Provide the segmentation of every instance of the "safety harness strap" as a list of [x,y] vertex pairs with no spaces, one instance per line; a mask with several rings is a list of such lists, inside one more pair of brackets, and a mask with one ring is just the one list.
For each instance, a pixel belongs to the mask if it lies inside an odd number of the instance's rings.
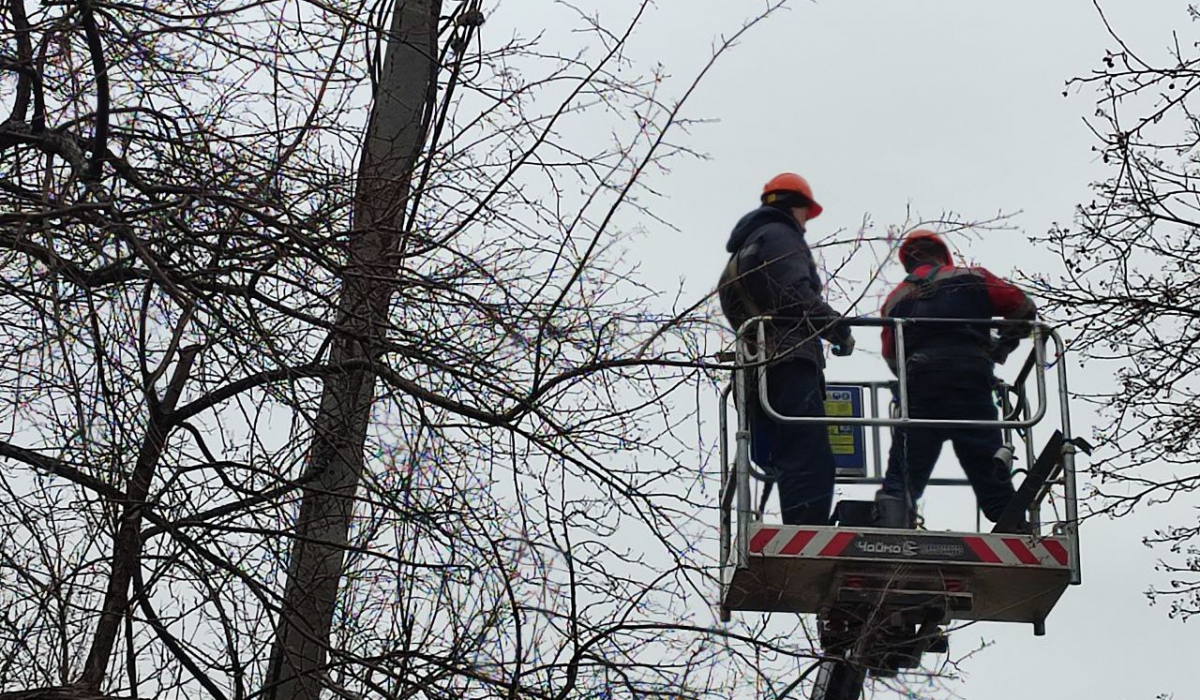
[[934,286],[934,278],[942,267],[938,265],[931,265],[928,271],[922,275],[918,275],[914,272],[910,273],[905,277],[904,282],[913,285],[916,291],[916,297],[921,300],[926,300],[932,297],[935,291]]
[[763,315],[761,310],[751,297],[743,282],[738,262],[744,248],[740,248],[730,256],[726,269],[726,278],[748,314],[747,319]]

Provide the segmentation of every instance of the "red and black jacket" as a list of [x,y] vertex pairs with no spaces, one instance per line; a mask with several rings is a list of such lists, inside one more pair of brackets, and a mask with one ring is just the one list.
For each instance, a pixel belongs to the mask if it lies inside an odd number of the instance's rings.
[[[1021,289],[980,267],[926,264],[914,269],[888,297],[882,309],[882,316],[892,318],[943,318],[988,319],[999,317],[1015,320],[1032,320],[1036,318],[1036,306]],[[932,369],[956,359],[978,358],[989,362],[998,355],[1006,355],[1030,331],[1027,326],[1009,326],[1001,329],[999,341],[993,341],[989,327],[982,326],[943,324],[914,324],[905,329],[905,349],[911,371],[915,364],[923,364]],[[897,369],[893,327],[883,328],[883,356],[894,373]]]

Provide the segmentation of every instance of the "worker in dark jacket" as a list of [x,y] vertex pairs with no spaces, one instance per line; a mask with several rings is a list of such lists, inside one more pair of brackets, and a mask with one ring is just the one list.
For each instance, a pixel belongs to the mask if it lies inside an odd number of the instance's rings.
[[[909,417],[997,420],[997,409],[993,394],[994,370],[1032,329],[1026,324],[1006,325],[995,338],[990,328],[981,325],[929,324],[915,323],[905,327],[904,339]],[[999,468],[993,459],[1003,442],[999,427],[947,428],[913,426],[895,429],[884,484],[876,499],[883,526],[913,527],[916,503],[924,491],[945,440],[949,440],[974,491],[981,511],[991,521],[996,523],[1015,494],[1008,470]],[[956,267],[944,242],[933,231],[919,230],[908,234],[898,253],[909,276],[887,297],[882,314],[890,318],[939,318],[1035,320],[1036,307],[1023,291],[980,267]],[[883,355],[894,373],[898,370],[893,328],[886,326],[883,332]]]
[[[749,319],[763,314],[781,317],[765,327],[765,346],[756,349],[764,360],[770,406],[783,416],[825,416],[822,337],[834,344],[833,354],[850,355],[854,346],[853,336],[822,297],[822,284],[811,252],[805,240],[805,225],[823,212],[806,180],[798,175],[786,172],[771,179],[764,188],[761,199],[763,205],[738,221],[726,246],[731,256],[721,277],[719,293],[722,310],[736,332]],[[757,369],[747,375],[752,460],[777,479],[783,523],[791,524],[828,524],[835,480],[835,465],[826,425],[777,423],[765,415],[757,395]],[[757,328],[750,328],[747,336],[756,338]]]

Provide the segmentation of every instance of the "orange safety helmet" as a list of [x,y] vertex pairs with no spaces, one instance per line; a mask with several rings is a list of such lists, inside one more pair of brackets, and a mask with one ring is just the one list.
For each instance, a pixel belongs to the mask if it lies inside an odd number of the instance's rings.
[[952,256],[947,246],[936,232],[926,229],[918,229],[909,233],[899,248],[899,259],[907,269],[912,250],[919,243],[926,242],[938,248],[943,260],[948,264],[952,262]]
[[767,182],[763,189],[761,199],[764,204],[770,204],[778,200],[780,195],[791,193],[797,193],[802,195],[810,202],[808,219],[814,219],[822,213],[823,207],[814,199],[811,187],[805,179],[797,174],[788,172],[776,175]]

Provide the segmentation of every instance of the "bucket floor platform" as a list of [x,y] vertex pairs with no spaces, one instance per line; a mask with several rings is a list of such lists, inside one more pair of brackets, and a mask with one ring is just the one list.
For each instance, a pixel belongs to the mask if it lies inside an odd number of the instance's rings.
[[745,567],[729,566],[725,573],[722,606],[727,611],[817,613],[835,606],[862,603],[898,607],[940,604],[947,610],[946,619],[1042,623],[1069,584],[1071,576],[1067,538],[983,533],[936,532],[919,530],[771,525],[756,523],[749,527],[749,557]]

